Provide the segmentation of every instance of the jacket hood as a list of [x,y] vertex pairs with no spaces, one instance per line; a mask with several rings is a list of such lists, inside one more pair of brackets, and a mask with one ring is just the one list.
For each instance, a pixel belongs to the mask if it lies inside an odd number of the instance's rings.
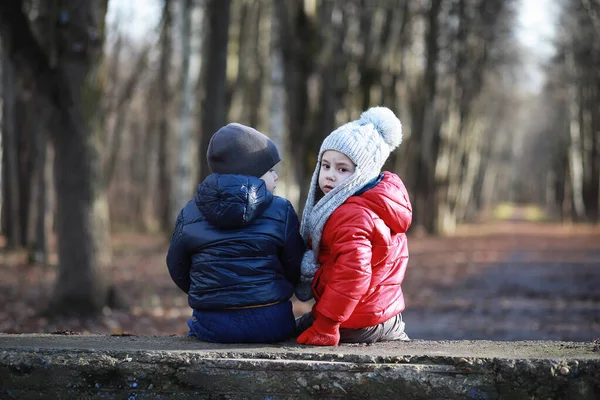
[[221,174],[212,173],[198,187],[194,200],[197,207],[210,223],[221,229],[239,228],[249,224],[265,212],[273,200],[273,194],[267,190],[265,182],[258,178],[252,176],[232,174]]
[[395,174],[388,172],[384,172],[383,177],[376,185],[360,194],[350,197],[348,202],[354,202],[370,209],[380,217],[393,232],[406,232],[410,226],[412,219],[412,208],[408,194],[404,185],[400,178]]

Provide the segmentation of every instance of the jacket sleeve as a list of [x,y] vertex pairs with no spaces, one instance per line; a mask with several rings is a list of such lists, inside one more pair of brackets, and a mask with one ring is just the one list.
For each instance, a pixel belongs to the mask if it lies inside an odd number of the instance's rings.
[[184,241],[183,230],[184,224],[183,209],[178,216],[173,234],[171,240],[170,246],[167,254],[166,261],[170,275],[174,283],[183,291],[187,294],[189,292],[190,284],[190,272],[191,258],[187,250]]
[[286,214],[285,233],[285,242],[279,257],[283,267],[284,275],[289,282],[294,285],[297,285],[300,279],[300,267],[305,248],[305,245],[299,231],[299,220],[297,215],[291,204],[288,202]]
[[371,237],[374,226],[371,216],[364,210],[352,208],[331,216],[324,228],[332,239],[330,249],[330,257],[336,261],[332,268],[328,282],[315,306],[316,314],[320,314],[338,323],[342,323],[350,317],[359,301],[366,293],[370,286],[372,271],[371,267],[372,249]]
[[402,198],[399,203],[401,208],[399,214],[399,219],[401,223],[402,230],[401,231],[402,233],[406,233],[410,227],[412,222],[412,206],[408,192],[403,182],[398,178],[400,182],[400,190]]

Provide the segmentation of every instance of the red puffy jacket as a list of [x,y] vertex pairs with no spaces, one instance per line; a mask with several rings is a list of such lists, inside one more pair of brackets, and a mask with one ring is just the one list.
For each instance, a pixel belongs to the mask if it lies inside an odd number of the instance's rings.
[[409,257],[406,234],[412,219],[412,208],[406,188],[398,176],[389,172],[384,172],[384,177],[376,186],[359,195],[353,196],[332,213],[324,227],[318,260],[321,265],[313,280],[313,293],[316,303],[312,311],[317,319],[319,314],[341,324],[342,328],[362,328],[377,325],[402,312],[405,306],[401,285],[404,277]]

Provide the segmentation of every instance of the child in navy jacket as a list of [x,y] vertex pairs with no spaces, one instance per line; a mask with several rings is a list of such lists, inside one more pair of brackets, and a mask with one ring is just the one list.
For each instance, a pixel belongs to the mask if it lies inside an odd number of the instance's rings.
[[232,122],[213,134],[208,148],[207,159],[212,173],[199,185],[195,197],[180,211],[166,259],[170,276],[178,287],[188,295],[188,302],[193,312],[188,324],[190,330],[188,336],[194,336],[203,341],[226,343],[270,343],[288,339],[296,327],[290,299],[300,276],[300,265],[305,245],[300,235],[298,216],[289,201],[273,194],[278,177],[273,168],[280,160],[277,148],[269,138],[252,128]]

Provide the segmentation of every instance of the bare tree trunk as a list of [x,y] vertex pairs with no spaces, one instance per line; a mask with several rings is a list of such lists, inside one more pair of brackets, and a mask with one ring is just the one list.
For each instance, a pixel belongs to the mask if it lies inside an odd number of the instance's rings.
[[417,124],[412,132],[415,137],[416,146],[414,150],[417,157],[415,168],[416,177],[412,181],[414,185],[414,214],[413,225],[420,228],[429,233],[435,233],[436,229],[437,211],[435,172],[435,165],[438,156],[440,139],[436,106],[437,88],[437,67],[439,56],[439,46],[438,39],[440,23],[439,19],[443,0],[432,0],[427,17],[426,49],[427,61],[424,77],[424,96],[422,108],[418,107],[414,120]]
[[[139,173],[141,184],[140,190],[137,194],[137,198],[135,202],[137,215],[137,225],[144,231],[155,231],[159,229],[159,220],[156,214],[155,203],[156,193],[160,191],[156,186],[158,175],[157,159],[158,159],[158,143],[157,117],[155,113],[149,113],[148,117],[142,122],[141,133],[141,138],[143,145],[143,156],[138,152],[135,153],[138,157],[136,165],[140,169]],[[160,106],[156,95],[158,87],[155,85],[151,85],[149,94],[143,103],[144,110],[151,110]]]
[[[60,313],[73,312],[84,314],[96,312],[100,312],[106,303],[108,292],[108,284],[101,264],[100,255],[107,243],[102,243],[100,233],[107,226],[98,226],[97,213],[107,212],[101,209],[97,191],[98,179],[92,163],[97,163],[97,151],[85,136],[83,121],[63,121],[53,121],[52,130],[62,129],[63,134],[55,134],[55,144],[56,154],[54,163],[57,194],[60,200],[57,205],[58,219],[57,224],[60,271],[53,300],[49,311]],[[74,78],[75,70],[73,66],[68,68],[71,72],[70,76]],[[80,68],[80,80],[84,72]],[[73,174],[73,170],[79,170],[79,174]],[[73,243],[80,243],[75,247]]]
[[229,18],[231,0],[207,0],[206,19],[209,23],[205,48],[205,59],[211,61],[203,63],[205,72],[203,79],[204,85],[204,93],[202,103],[201,132],[199,151],[199,165],[198,180],[201,181],[210,174],[205,155],[206,155],[210,138],[217,130],[225,124],[227,116],[227,106],[226,102],[227,86],[226,76]]
[[108,277],[103,267],[106,249],[111,247],[108,241],[108,209],[99,174],[99,154],[94,140],[93,119],[99,104],[86,104],[86,96],[100,96],[97,78],[107,0],[99,0],[82,3],[72,0],[73,4],[68,5],[67,9],[72,10],[71,21],[72,30],[66,32],[67,43],[74,43],[81,29],[99,32],[98,42],[89,42],[87,49],[90,58],[70,57],[59,60],[59,68],[69,78],[67,86],[72,103],[69,112],[61,107],[61,115],[51,121],[56,154],[54,162],[57,195],[60,200],[57,204],[58,218],[58,248],[60,263],[59,274],[49,312],[85,314],[101,312],[104,306],[109,305],[109,288]]
[[258,127],[260,120],[260,106],[264,95],[262,81],[263,69],[260,64],[265,60],[260,58],[261,54],[261,32],[260,28],[262,23],[262,15],[266,10],[265,4],[268,0],[263,1],[253,2],[250,14],[250,45],[248,46],[252,56],[248,58],[248,68],[249,78],[248,95],[246,103],[248,108],[248,124],[253,127]]
[[[55,175],[57,196],[61,199],[57,205],[58,251],[60,266],[54,294],[47,311],[52,314],[79,314],[92,315],[100,312],[109,300],[108,277],[103,268],[101,257],[109,243],[103,242],[107,227],[100,225],[98,205],[102,195],[98,190],[98,154],[91,125],[98,104],[90,100],[98,98],[99,93],[94,83],[103,37],[104,18],[106,14],[107,0],[88,1],[84,3],[72,0],[62,3],[66,10],[70,10],[69,22],[62,30],[60,49],[67,49],[56,60],[56,65],[52,65],[46,54],[35,39],[23,10],[21,1],[0,2],[0,25],[7,27],[13,37],[19,40],[12,49],[11,54],[23,75],[33,80],[39,95],[50,110],[50,118],[47,124],[55,147]],[[81,37],[81,32],[93,32],[90,36]]]
[[174,221],[172,218],[172,206],[171,195],[172,191],[171,182],[170,153],[169,146],[169,117],[168,112],[171,99],[171,95],[169,87],[169,71],[171,67],[172,43],[171,33],[172,25],[172,12],[171,8],[172,4],[171,0],[164,0],[163,6],[162,25],[160,44],[160,63],[158,75],[158,96],[159,100],[158,109],[158,171],[159,175],[158,180],[158,202],[159,223],[162,232],[172,232]]
[[439,155],[436,164],[436,179],[438,195],[437,198],[437,216],[436,231],[440,233],[452,232],[456,227],[457,221],[455,200],[458,196],[459,186],[458,188],[457,170],[460,170],[460,157],[457,157],[459,147],[458,143],[460,139],[458,134],[460,122],[460,117],[457,102],[453,101],[457,88],[454,82],[453,82],[446,113],[445,120],[441,127],[442,133]]
[[313,139],[309,145],[310,154],[316,154],[322,140],[335,129],[336,121],[335,117],[340,105],[339,99],[344,97],[345,93],[338,86],[336,78],[339,70],[345,70],[343,48],[343,16],[341,6],[334,2],[322,4],[320,11],[320,19],[323,23],[322,34],[323,44],[318,57],[319,61],[316,74],[320,79],[320,91],[315,114],[316,120],[311,133]]
[[281,49],[282,43],[280,36],[280,22],[277,14],[275,11],[277,5],[273,3],[280,0],[272,0],[270,42],[270,92],[269,115],[269,130],[270,136],[279,149],[286,149],[285,124],[286,97],[284,81],[284,70],[283,57]]
[[[413,18],[413,9],[411,6],[412,1],[405,0],[401,7],[394,7],[392,21],[400,21],[392,25],[392,31],[390,35],[390,39],[386,45],[387,53],[390,60],[389,72],[392,76],[384,75],[382,79],[383,89],[384,103],[397,112],[401,119],[405,127],[411,126],[412,122],[410,118],[410,103],[404,100],[408,89],[407,69],[406,65],[409,58],[406,55],[409,45],[411,37],[409,33],[410,22]],[[408,139],[399,149],[391,154],[389,160],[389,164],[394,172],[400,174],[405,180],[405,182],[408,186],[406,166],[406,151]],[[414,193],[410,192],[411,197]]]
[[181,73],[181,81],[180,86],[183,93],[180,105],[178,137],[177,136],[179,147],[176,158],[177,162],[173,191],[173,207],[171,211],[171,217],[174,222],[178,212],[187,202],[192,192],[193,186],[191,179],[192,157],[191,151],[192,145],[192,103],[195,84],[190,67],[190,60],[192,52],[191,41],[192,32],[191,25],[192,14],[194,13],[194,6],[192,0],[180,0],[181,7],[180,11],[181,19],[180,25],[181,29],[180,35],[182,60]]
[[4,214],[4,202],[5,196],[4,185],[5,179],[4,174],[5,170],[4,165],[4,160],[5,162],[3,141],[4,129],[3,130],[4,123],[3,119],[4,99],[4,71],[5,57],[8,61],[8,56],[4,48],[3,38],[0,33],[0,234],[5,235],[4,223],[5,219]]
[[568,162],[568,151],[563,149],[562,148],[558,155],[556,164],[556,169],[558,172],[555,183],[556,191],[555,189],[556,202],[559,214],[560,221],[564,222],[567,217],[569,198],[569,189],[568,187],[569,183]]
[[298,189],[294,182],[294,176],[292,167],[293,163],[290,155],[289,142],[284,134],[287,102],[285,89],[283,56],[281,48],[282,44],[280,22],[279,17],[276,11],[277,7],[277,3],[282,0],[271,0],[271,18],[270,41],[269,51],[270,53],[269,99],[269,103],[268,107],[269,113],[269,134],[271,138],[277,146],[282,156],[281,168],[279,173],[282,177],[281,182],[277,184],[283,196],[290,200],[297,210],[298,206]]
[[456,202],[456,215],[457,221],[464,221],[466,217],[473,189],[476,183],[477,173],[481,166],[481,151],[479,143],[485,129],[485,122],[478,119],[470,130],[464,153],[465,165],[460,177],[460,188]]
[[[140,52],[135,63],[132,71],[125,81],[121,89],[116,91],[115,96],[117,98],[112,109],[106,110],[116,114],[115,119],[110,134],[103,134],[105,141],[103,151],[104,155],[102,174],[102,182],[105,190],[107,190],[114,176],[117,166],[121,149],[123,148],[123,133],[125,126],[128,113],[129,114],[134,93],[146,69],[148,56],[151,47],[146,45]],[[107,116],[100,115],[101,119]],[[104,124],[106,129],[108,124]]]
[[6,235],[5,222],[5,174],[6,169],[4,165],[6,157],[4,155],[4,122],[3,118],[4,102],[4,82],[5,78],[4,73],[5,62],[8,62],[8,54],[5,50],[2,36],[0,33],[0,234]]
[[[570,84],[568,89],[569,97],[569,132],[570,136],[569,153],[569,161],[570,177],[572,186],[573,206],[573,211],[576,219],[580,219],[584,217],[585,213],[585,209],[583,201],[583,157],[581,153],[581,142],[580,137],[581,133],[580,114],[580,105],[575,84]],[[573,55],[569,52],[567,63],[572,73],[575,74],[575,67],[572,59]]]
[[25,82],[21,80],[17,80],[18,83],[16,87],[17,93],[15,108],[15,128],[17,143],[17,149],[18,181],[20,203],[18,220],[20,224],[21,237],[19,239],[19,247],[28,247],[28,229],[30,222],[30,214],[32,207],[32,181],[34,177],[35,160],[35,142],[38,136],[36,118],[32,115],[35,108],[30,89]]
[[40,190],[44,195],[45,206],[44,210],[43,221],[38,220],[39,223],[43,223],[43,225],[38,227],[37,233],[38,237],[36,241],[40,250],[44,245],[44,258],[46,263],[49,263],[50,243],[50,239],[54,236],[55,232],[56,198],[56,191],[54,185],[54,171],[52,167],[54,164],[54,150],[49,141],[46,134],[44,180]]
[[594,94],[590,103],[592,107],[591,148],[591,169],[592,169],[590,181],[590,198],[589,200],[592,220],[596,223],[600,223],[600,111],[597,106],[595,108],[592,106],[600,103],[600,77],[596,77],[596,82]]
[[[598,222],[599,212],[599,193],[600,189],[599,184],[599,177],[600,173],[598,160],[599,156],[598,148],[599,144],[598,138],[600,127],[598,123],[598,114],[599,112],[595,106],[595,100],[598,96],[595,92],[595,87],[593,86],[581,89],[583,109],[583,117],[582,121],[584,125],[582,141],[583,151],[583,200],[588,220],[594,222]],[[594,80],[593,76],[588,75],[590,80]]]
[[2,43],[3,50],[2,65],[2,144],[3,151],[2,166],[2,212],[3,232],[6,237],[8,248],[17,248],[21,243],[22,231],[21,233],[20,209],[21,205],[20,196],[17,136],[15,123],[16,81],[13,64],[9,58],[13,44],[10,32],[3,32]]
[[27,240],[30,262],[47,263],[48,259],[47,248],[48,250],[48,232],[46,228],[46,218],[48,214],[48,197],[46,175],[45,170],[47,166],[47,133],[40,126],[36,126],[37,131],[34,135],[34,148],[32,172],[30,182],[30,196],[28,217]]
[[443,135],[440,145],[439,156],[436,163],[437,201],[438,219],[435,230],[440,233],[449,233],[455,230],[457,223],[457,202],[460,197],[461,189],[461,172],[465,168],[466,158],[464,152],[465,148],[464,127],[467,121],[465,119],[467,105],[465,91],[465,77],[468,72],[467,67],[467,38],[469,22],[467,16],[467,0],[458,0],[458,26],[455,40],[452,42],[456,59],[452,74],[448,79],[450,87],[447,103],[448,108],[445,122],[442,127]]
[[[284,66],[284,80],[286,95],[287,114],[286,124],[289,135],[289,143],[294,145],[294,151],[289,153],[294,157],[290,164],[294,174],[294,184],[300,189],[299,196],[300,202],[306,199],[308,188],[308,177],[315,165],[307,160],[310,153],[310,146],[319,146],[319,143],[309,143],[314,140],[309,139],[307,125],[310,121],[310,112],[308,90],[310,77],[315,67],[315,56],[312,50],[312,44],[315,39],[315,27],[313,21],[304,8],[302,3],[291,0],[274,1],[275,11],[279,19],[280,35],[281,42],[286,44],[281,46]],[[297,212],[302,213],[301,206]]]
[[249,93],[249,78],[250,58],[256,55],[251,50],[251,27],[252,9],[256,8],[257,3],[239,2],[234,2],[230,10],[231,16],[231,36],[228,46],[228,64],[237,66],[234,77],[229,77],[232,82],[229,92],[230,104],[228,115],[230,120],[240,122],[245,124],[249,124],[249,109],[251,106],[247,101]]

